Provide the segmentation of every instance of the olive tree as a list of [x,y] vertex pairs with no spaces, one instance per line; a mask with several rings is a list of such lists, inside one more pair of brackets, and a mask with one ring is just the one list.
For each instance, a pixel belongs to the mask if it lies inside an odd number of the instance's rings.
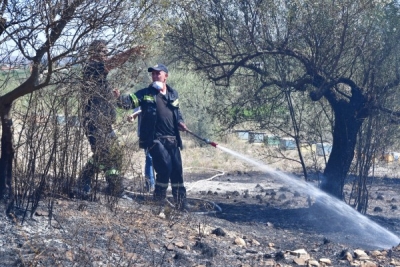
[[[192,0],[180,5],[176,10],[179,20],[172,26],[173,30],[169,36],[174,52],[196,70],[206,73],[211,80],[220,85],[239,85],[240,93],[236,98],[232,95],[230,100],[233,104],[246,102],[252,105],[276,105],[275,95],[279,95],[280,90],[290,90],[307,93],[311,101],[327,101],[333,113],[332,150],[323,173],[324,178],[321,188],[327,192],[342,199],[345,179],[352,162],[357,141],[357,136],[365,120],[377,112],[382,112],[388,115],[398,115],[398,106],[394,100],[400,82],[399,55],[400,44],[398,27],[400,19],[399,6],[396,1],[346,0],[342,1],[328,0],[313,1],[307,0],[292,1],[256,0],[213,0]],[[284,62],[286,74],[284,78],[280,75],[277,62]]]
[[[0,198],[10,200],[9,210],[12,206],[13,200],[13,167],[14,155],[12,122],[12,109],[17,99],[50,86],[67,88],[74,83],[79,82],[80,74],[77,70],[85,57],[84,54],[89,43],[96,39],[102,39],[108,42],[111,49],[111,54],[116,51],[122,51],[128,48],[141,44],[143,32],[151,22],[150,18],[155,10],[155,1],[140,2],[119,0],[30,0],[26,1],[14,0],[2,0],[0,4],[0,60],[3,67],[0,78],[0,107],[1,131],[0,181]],[[16,73],[15,69],[26,70]]]

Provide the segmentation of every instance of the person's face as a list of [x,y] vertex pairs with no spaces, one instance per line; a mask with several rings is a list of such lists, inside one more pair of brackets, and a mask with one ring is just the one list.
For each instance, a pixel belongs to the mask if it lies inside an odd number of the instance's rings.
[[152,81],[154,82],[159,81],[165,83],[166,83],[166,82],[168,75],[168,74],[163,71],[159,71],[153,70],[151,76],[152,74]]
[[100,46],[98,51],[98,55],[100,60],[105,61],[107,60],[108,50],[106,46]]

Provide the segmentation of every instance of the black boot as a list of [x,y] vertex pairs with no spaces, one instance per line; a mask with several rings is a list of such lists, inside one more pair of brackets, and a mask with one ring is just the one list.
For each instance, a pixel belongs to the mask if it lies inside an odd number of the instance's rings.
[[158,185],[155,185],[155,188],[153,192],[153,200],[157,202],[161,202],[165,200],[166,200],[167,196],[167,188],[162,187]]
[[156,207],[155,208],[153,211],[154,214],[165,218],[166,211],[168,211],[171,207],[172,206],[167,199],[167,188],[162,187],[157,185],[155,185],[155,188],[153,192],[153,200]]
[[85,165],[81,172],[81,173],[78,179],[78,191],[84,196],[90,195],[92,191],[92,180],[94,179],[96,172],[96,167],[91,163],[89,162],[85,164]]
[[180,211],[187,212],[191,211],[189,209],[188,203],[186,197],[186,195],[176,195],[178,196],[174,196],[174,200],[175,208]]
[[175,187],[172,187],[172,194],[174,198],[174,202],[176,209],[180,210],[181,211],[189,211],[188,209],[188,205],[186,197],[186,190],[184,186],[179,186]]

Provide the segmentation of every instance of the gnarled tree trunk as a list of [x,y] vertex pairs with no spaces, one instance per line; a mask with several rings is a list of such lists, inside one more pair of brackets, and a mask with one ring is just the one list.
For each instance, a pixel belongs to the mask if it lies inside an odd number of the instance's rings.
[[2,127],[1,146],[0,169],[0,197],[5,200],[9,201],[7,210],[12,209],[13,203],[13,198],[12,175],[12,164],[14,157],[13,138],[12,121],[10,115],[11,104],[5,104],[1,106],[2,110],[0,112],[1,123]]
[[343,199],[343,191],[344,183],[352,162],[357,141],[357,135],[368,113],[366,97],[362,95],[360,88],[355,87],[352,91],[352,95],[349,102],[342,100],[337,100],[333,98],[328,94],[326,96],[331,105],[334,110],[335,120],[333,132],[333,141],[332,150],[324,172],[324,179],[321,184],[321,189],[326,192],[340,199]]

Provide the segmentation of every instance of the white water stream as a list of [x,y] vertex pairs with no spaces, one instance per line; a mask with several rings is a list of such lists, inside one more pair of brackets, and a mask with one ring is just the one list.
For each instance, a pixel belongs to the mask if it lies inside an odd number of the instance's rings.
[[[224,147],[217,145],[216,147],[223,151],[243,160],[278,179],[299,192],[305,193],[317,199],[318,203],[323,205],[326,209],[336,213],[338,219],[342,218],[346,218],[343,228],[352,229],[352,233],[360,237],[363,242],[368,242],[364,245],[387,249],[400,244],[400,238],[393,233],[361,214],[344,202],[323,192],[323,191],[308,183],[295,177],[290,176],[282,172],[277,171],[266,165],[253,159]],[[329,222],[321,218],[321,223],[329,225]]]

